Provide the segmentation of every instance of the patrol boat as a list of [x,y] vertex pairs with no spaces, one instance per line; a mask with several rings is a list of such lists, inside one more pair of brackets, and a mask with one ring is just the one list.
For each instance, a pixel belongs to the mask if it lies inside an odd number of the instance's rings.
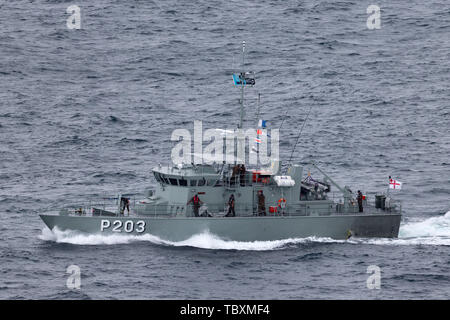
[[[72,230],[90,234],[131,234],[135,235],[150,234],[168,241],[183,241],[195,235],[207,232],[225,240],[242,241],[261,241],[313,237],[327,237],[335,239],[347,239],[352,236],[361,237],[378,237],[393,238],[398,236],[401,217],[401,204],[393,199],[389,194],[379,193],[370,197],[359,192],[357,196],[348,186],[341,186],[328,175],[314,162],[310,163],[323,177],[315,179],[301,164],[289,163],[284,169],[279,160],[274,160],[268,168],[262,169],[258,167],[245,169],[241,160],[237,160],[233,163],[180,163],[176,165],[157,166],[151,171],[157,183],[155,187],[147,191],[145,198],[137,202],[119,194],[115,199],[113,207],[91,204],[75,208],[65,208],[56,213],[39,215],[49,229]],[[255,85],[255,80],[249,72],[242,71],[233,75],[234,84],[241,88],[240,119],[238,128],[242,128],[244,109],[244,87]],[[338,196],[330,191],[333,187],[338,190]],[[242,49],[244,58],[245,42]]]

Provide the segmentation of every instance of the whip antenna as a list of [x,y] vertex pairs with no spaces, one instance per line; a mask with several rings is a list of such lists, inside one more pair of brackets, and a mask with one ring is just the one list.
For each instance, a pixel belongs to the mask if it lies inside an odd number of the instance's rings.
[[291,160],[297,144],[301,135],[302,132],[307,120],[312,109],[312,106],[310,106],[310,108],[305,119],[297,137],[297,139],[292,150],[288,163],[289,165],[291,162]]

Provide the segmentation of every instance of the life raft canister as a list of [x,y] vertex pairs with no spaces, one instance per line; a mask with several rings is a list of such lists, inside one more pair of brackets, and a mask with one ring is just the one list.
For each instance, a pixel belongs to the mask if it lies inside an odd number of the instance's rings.
[[286,204],[286,199],[284,198],[280,198],[278,201],[278,207],[283,208],[281,209],[285,208]]

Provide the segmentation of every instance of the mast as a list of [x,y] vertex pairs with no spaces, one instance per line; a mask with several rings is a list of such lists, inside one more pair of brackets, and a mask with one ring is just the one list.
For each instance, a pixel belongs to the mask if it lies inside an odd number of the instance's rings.
[[[241,84],[241,101],[240,116],[240,120],[238,128],[241,129],[243,128],[244,107],[244,91],[245,83],[242,79]],[[245,76],[245,66],[244,68],[245,60],[245,41],[243,41],[242,44],[242,71],[241,75],[244,76]]]
[[[260,115],[260,101],[261,95],[262,94],[258,93],[257,106],[257,116],[256,118],[259,123]],[[260,167],[259,160],[256,165],[256,170],[260,170]],[[259,154],[259,144],[256,144],[256,153]],[[257,129],[257,134],[256,136],[259,140],[259,134]]]
[[[244,94],[245,86],[248,85],[252,86],[255,85],[255,80],[252,76],[253,73],[245,71],[245,48],[246,42],[242,40],[242,70],[238,73],[232,75],[233,79],[234,85],[239,86],[241,90],[240,109],[240,117],[238,125],[238,132],[239,130],[238,139],[238,147],[240,151],[243,145],[245,149],[245,141],[241,141],[243,137],[239,137],[242,133],[244,117],[244,100],[245,96]],[[237,151],[235,148],[235,160]],[[245,161],[245,159],[239,159],[241,160]]]
[[246,72],[245,69],[245,48],[246,42],[242,40],[242,70],[238,73],[232,75],[233,77],[233,81],[235,86],[240,86],[241,90],[240,109],[240,118],[238,126],[238,130],[243,128],[244,111],[244,94],[245,86],[247,85],[254,86],[255,84],[255,80],[252,72]]
[[260,107],[261,95],[262,94],[258,93],[257,106],[257,113],[256,120],[259,121],[260,117]]

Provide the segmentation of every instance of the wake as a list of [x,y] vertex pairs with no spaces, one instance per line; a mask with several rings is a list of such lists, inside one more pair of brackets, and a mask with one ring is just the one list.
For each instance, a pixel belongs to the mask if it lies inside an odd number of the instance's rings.
[[39,237],[43,241],[51,241],[59,243],[66,243],[78,245],[108,245],[127,244],[135,242],[150,242],[154,244],[181,247],[193,247],[205,249],[232,250],[242,250],[263,251],[280,249],[290,244],[306,243],[311,242],[346,242],[343,240],[336,240],[329,238],[310,237],[306,238],[292,238],[280,240],[266,241],[254,241],[248,242],[224,240],[213,234],[206,231],[200,234],[194,235],[187,240],[175,242],[164,240],[156,236],[150,234],[140,235],[126,235],[112,234],[108,235],[90,234],[84,234],[74,231],[62,231],[57,228],[51,230],[45,227]]

